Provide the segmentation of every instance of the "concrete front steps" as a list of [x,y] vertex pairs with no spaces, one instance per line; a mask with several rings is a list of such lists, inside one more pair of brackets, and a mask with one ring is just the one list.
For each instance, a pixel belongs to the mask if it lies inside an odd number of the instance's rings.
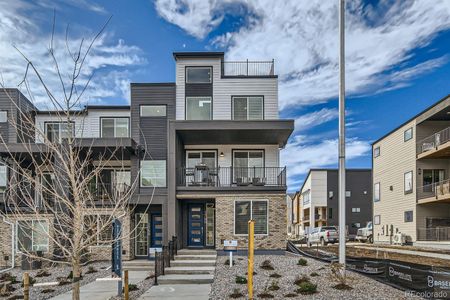
[[170,267],[165,269],[166,275],[160,276],[158,278],[158,283],[162,285],[172,285],[195,284],[211,284],[214,279],[214,274],[217,254],[215,250],[209,250],[183,249],[178,251],[175,260],[170,261]]

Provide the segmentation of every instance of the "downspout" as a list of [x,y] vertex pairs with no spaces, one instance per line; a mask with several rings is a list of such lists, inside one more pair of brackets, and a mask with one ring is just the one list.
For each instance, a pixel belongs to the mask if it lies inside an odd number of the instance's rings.
[[14,268],[15,266],[15,236],[14,223],[13,223],[9,221],[4,217],[3,218],[3,222],[10,225],[11,227],[11,235],[12,233],[11,240],[11,244],[12,248],[11,252],[11,258],[12,260],[11,267],[1,270],[0,269],[0,273],[6,272]]

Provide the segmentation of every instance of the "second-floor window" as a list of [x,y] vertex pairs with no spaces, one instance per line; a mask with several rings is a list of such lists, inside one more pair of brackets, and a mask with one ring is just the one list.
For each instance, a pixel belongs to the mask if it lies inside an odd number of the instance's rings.
[[186,83],[190,84],[195,83],[193,84],[200,83],[211,83],[212,81],[212,68],[210,67],[187,67],[186,70]]
[[186,120],[212,120],[212,102],[211,97],[186,97]]
[[263,97],[259,96],[252,96],[244,97],[240,96],[232,97],[232,104],[233,110],[232,114],[233,120],[263,120],[263,110],[264,112],[263,103]]
[[0,193],[4,193],[6,189],[7,183],[7,175],[8,177],[7,166],[5,165],[0,165]]
[[101,137],[106,138],[118,138],[129,137],[129,118],[126,118],[123,117],[119,118],[101,118]]
[[7,111],[0,111],[0,123],[4,123],[8,121],[7,115]]
[[74,123],[60,122],[47,122],[49,123],[45,123],[45,132],[47,139],[51,142],[59,143],[65,138],[74,137],[74,126],[75,128]]
[[142,160],[141,163],[140,186],[143,187],[166,187],[166,160]]
[[143,117],[165,117],[166,115],[166,105],[143,105],[141,106],[140,107],[140,116]]

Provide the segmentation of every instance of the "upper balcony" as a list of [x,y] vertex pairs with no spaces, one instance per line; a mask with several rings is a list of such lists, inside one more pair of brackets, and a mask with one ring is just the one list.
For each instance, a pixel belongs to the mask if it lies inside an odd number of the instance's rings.
[[418,187],[417,190],[417,204],[434,203],[450,203],[450,179],[446,179],[446,180]]
[[417,142],[417,151],[416,151],[418,159],[425,158],[439,158],[450,157],[450,127],[448,127],[435,133]]
[[274,60],[268,61],[251,61],[247,60],[245,61],[222,61],[222,77],[234,77],[238,78],[253,77],[275,77],[274,66]]

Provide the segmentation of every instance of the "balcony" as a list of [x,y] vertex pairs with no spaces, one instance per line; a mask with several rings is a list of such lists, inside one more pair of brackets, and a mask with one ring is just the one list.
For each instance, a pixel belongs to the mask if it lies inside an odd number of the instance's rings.
[[239,78],[252,77],[274,77],[274,60],[268,61],[251,61],[248,60],[244,61],[222,61],[222,77],[235,77]]
[[193,168],[187,168],[185,167],[177,169],[177,190],[206,190],[229,189],[237,189],[235,190],[245,189],[256,190],[279,189],[286,190],[286,167],[229,167],[209,168],[205,165],[200,165]]
[[450,157],[450,126],[418,142],[416,151],[418,159],[425,158],[437,158]]
[[435,227],[433,228],[418,228],[417,231],[417,240],[420,241],[450,241],[450,227]]
[[443,203],[447,202],[450,203],[450,180],[448,179],[443,181],[423,186],[417,188],[417,204],[432,203]]

